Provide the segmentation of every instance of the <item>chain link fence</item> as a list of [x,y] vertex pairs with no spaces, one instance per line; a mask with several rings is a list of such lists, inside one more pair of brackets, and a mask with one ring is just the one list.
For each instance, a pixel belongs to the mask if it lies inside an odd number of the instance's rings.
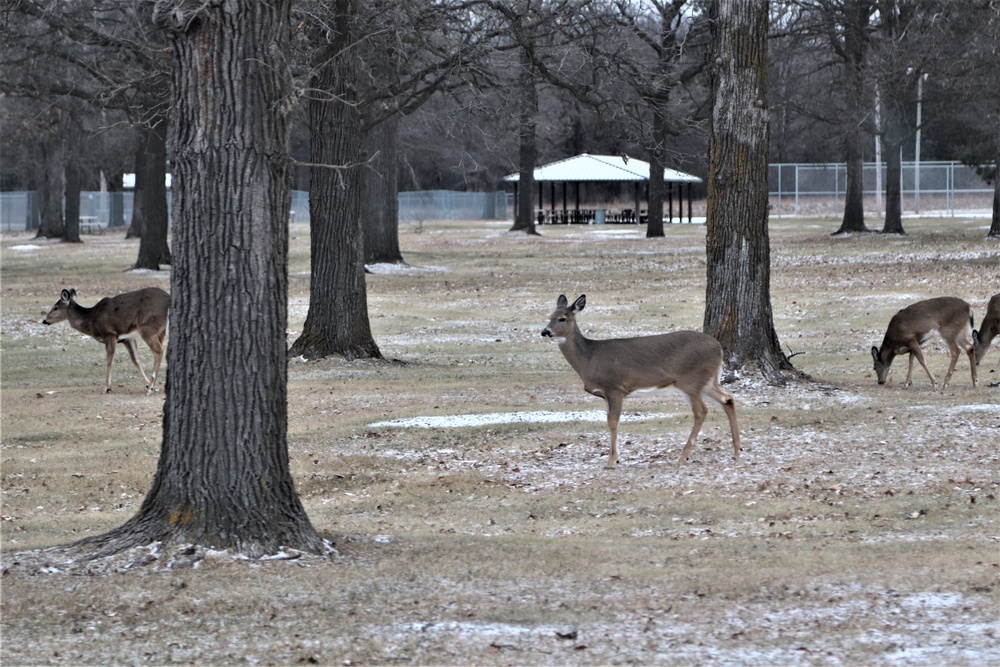
[[[512,195],[504,192],[473,193],[446,191],[399,192],[399,221],[422,222],[426,220],[507,220],[512,209]],[[81,234],[102,233],[110,228],[128,225],[132,214],[133,192],[82,192],[81,197]],[[39,210],[36,192],[2,192],[0,196],[0,231],[5,233],[30,231],[39,227]],[[309,224],[310,220],[308,191],[292,191],[289,222]]]
[[[992,210],[993,188],[975,169],[958,162],[903,162],[901,174],[901,206],[904,214],[948,216],[988,213]],[[771,212],[775,215],[842,215],[846,186],[846,168],[844,164],[785,164],[770,164],[769,181]],[[884,213],[884,192],[886,180],[885,164],[865,163],[863,171],[864,206],[866,212]]]

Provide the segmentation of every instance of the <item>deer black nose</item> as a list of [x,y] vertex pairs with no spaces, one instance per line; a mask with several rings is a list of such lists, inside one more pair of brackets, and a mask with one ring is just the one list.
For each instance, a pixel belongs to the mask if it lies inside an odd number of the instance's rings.
[[546,328],[542,330],[541,335],[544,337],[551,337],[552,335],[551,331],[546,327]]

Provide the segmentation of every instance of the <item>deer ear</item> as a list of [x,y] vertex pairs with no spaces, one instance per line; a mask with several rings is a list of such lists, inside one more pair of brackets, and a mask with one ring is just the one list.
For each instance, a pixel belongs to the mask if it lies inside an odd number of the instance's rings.
[[582,311],[586,304],[586,295],[582,295],[573,303],[573,309],[576,311]]
[[61,301],[69,302],[73,297],[75,293],[75,289],[71,294],[71,290],[63,289],[61,292]]
[[561,308],[566,306],[568,302],[567,297],[564,295],[559,295],[558,299],[557,300],[557,307]]
[[979,345],[981,340],[980,333],[977,329],[972,331],[972,336],[974,345]]
[[880,361],[879,355],[879,351],[877,347],[873,346],[871,349],[871,353],[873,358],[876,362]]

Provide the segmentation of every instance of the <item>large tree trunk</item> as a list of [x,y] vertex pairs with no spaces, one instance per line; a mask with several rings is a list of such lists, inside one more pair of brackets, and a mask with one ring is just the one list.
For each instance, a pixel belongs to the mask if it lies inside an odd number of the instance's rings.
[[288,466],[286,356],[288,210],[290,203],[286,105],[291,94],[289,73],[281,55],[287,52],[290,1],[231,0],[218,4],[157,2],[157,18],[171,31],[176,59],[173,87],[173,165],[175,201],[175,264],[171,279],[170,339],[163,442],[155,480],[137,515],[119,529],[81,543],[102,555],[163,540],[169,547],[189,543],[217,549],[234,549],[253,558],[290,548],[320,553],[325,545],[311,525],[295,491]]
[[[833,235],[869,231],[864,221],[863,162],[864,123],[869,114],[866,104],[864,70],[868,44],[868,36],[864,28],[869,24],[871,9],[868,0],[852,0],[841,5],[829,5],[845,13],[847,27],[843,30],[843,54],[848,86],[851,92],[848,101],[851,108],[844,125],[844,145],[846,169],[846,187],[844,213],[841,226]],[[840,38],[839,34],[832,39],[836,42]]]
[[526,50],[522,48],[521,69],[519,76],[519,86],[521,94],[521,108],[518,127],[519,149],[519,171],[517,209],[514,222],[511,231],[523,231],[529,234],[536,234],[533,199],[534,195],[534,172],[537,161],[536,117],[538,109],[538,102],[535,74],[530,55]]
[[364,219],[362,223],[364,235],[365,263],[403,263],[403,258],[399,246],[397,170],[398,166],[398,134],[399,116],[393,115],[366,132],[367,154],[373,159],[370,167],[363,172],[363,203]]
[[863,190],[863,156],[861,143],[862,137],[860,128],[852,128],[845,140],[846,162],[846,187],[844,213],[841,226],[833,235],[854,232],[864,232],[869,231],[865,224],[864,215]]
[[40,148],[41,160],[38,183],[38,200],[40,216],[40,223],[36,236],[38,238],[61,238],[65,232],[63,201],[65,190],[64,178],[65,156],[65,144],[61,137],[50,134]]
[[[169,217],[166,186],[166,142],[167,120],[158,118],[153,120],[143,130],[144,157],[141,161],[142,176],[141,181],[143,191],[140,200],[133,205],[142,207],[141,219],[142,225],[138,255],[133,268],[140,269],[159,270],[161,264],[171,264],[171,256],[167,241],[169,228]],[[140,181],[137,171],[137,193]]]
[[65,202],[65,229],[62,242],[80,243],[80,209],[81,177],[79,162],[79,153],[81,149],[80,135],[81,131],[74,119],[70,119],[68,124],[66,140],[67,140],[66,162],[64,166]]
[[354,15],[358,9],[355,0],[336,0],[335,26],[329,31],[330,47],[318,56],[311,87],[328,92],[327,99],[311,99],[308,104],[312,163],[336,168],[314,167],[310,181],[311,276],[309,308],[302,333],[290,348],[289,355],[315,359],[336,355],[348,358],[382,358],[372,335],[368,316],[364,261],[364,241],[360,214],[362,183],[362,151],[363,119],[358,105],[361,65],[355,44]]
[[126,234],[126,239],[141,238],[145,225],[144,221],[146,208],[143,201],[146,191],[145,176],[147,169],[145,165],[146,159],[145,147],[146,143],[144,134],[141,134],[135,152],[134,161],[135,177],[133,191],[133,203],[131,219]]
[[[648,187],[648,211],[647,238],[660,237],[664,236],[663,203],[665,189],[664,174],[664,144],[659,143],[650,154],[650,165]],[[640,212],[636,211],[637,217]]]
[[730,371],[751,367],[773,383],[782,383],[784,370],[793,368],[781,351],[774,326],[770,298],[770,270],[768,226],[768,111],[766,99],[768,0],[733,0],[713,4],[714,33],[712,63],[716,63],[712,78],[713,106],[711,113],[707,237],[707,289],[704,331],[719,340],[725,351],[726,366]]
[[900,151],[901,142],[890,140],[885,145],[886,182],[885,187],[885,222],[881,233],[905,234],[902,223],[901,177],[902,169]]

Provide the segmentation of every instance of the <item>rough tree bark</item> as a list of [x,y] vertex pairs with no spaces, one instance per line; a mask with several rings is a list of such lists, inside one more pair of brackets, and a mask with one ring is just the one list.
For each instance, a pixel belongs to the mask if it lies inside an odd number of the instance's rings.
[[329,41],[328,47],[317,51],[310,88],[328,93],[321,97],[315,96],[308,102],[311,159],[314,165],[310,181],[311,276],[309,308],[302,332],[289,351],[289,355],[313,359],[336,355],[348,358],[383,358],[371,332],[368,314],[364,262],[364,237],[361,225],[362,170],[367,168],[362,157],[364,122],[358,105],[361,65],[357,48],[352,49],[357,38],[355,20],[359,7],[357,0],[336,0],[332,25],[318,33]]
[[727,370],[746,369],[759,372],[768,382],[781,384],[784,380],[783,371],[793,368],[781,351],[774,326],[770,298],[770,271],[768,221],[768,155],[769,133],[766,95],[768,0],[729,0],[712,4],[713,34],[712,108],[710,126],[707,240],[707,291],[704,330],[723,345]]
[[326,546],[312,527],[294,489],[288,465],[286,359],[288,213],[290,202],[287,135],[291,88],[287,64],[281,60],[287,49],[290,0],[228,0],[218,3],[172,0],[157,2],[157,21],[171,33],[176,60],[173,82],[173,164],[175,204],[175,262],[171,280],[170,335],[162,446],[156,476],[138,514],[117,530],[79,543],[97,557],[162,540],[168,547],[189,544],[236,550],[254,558],[288,548],[320,553]]

